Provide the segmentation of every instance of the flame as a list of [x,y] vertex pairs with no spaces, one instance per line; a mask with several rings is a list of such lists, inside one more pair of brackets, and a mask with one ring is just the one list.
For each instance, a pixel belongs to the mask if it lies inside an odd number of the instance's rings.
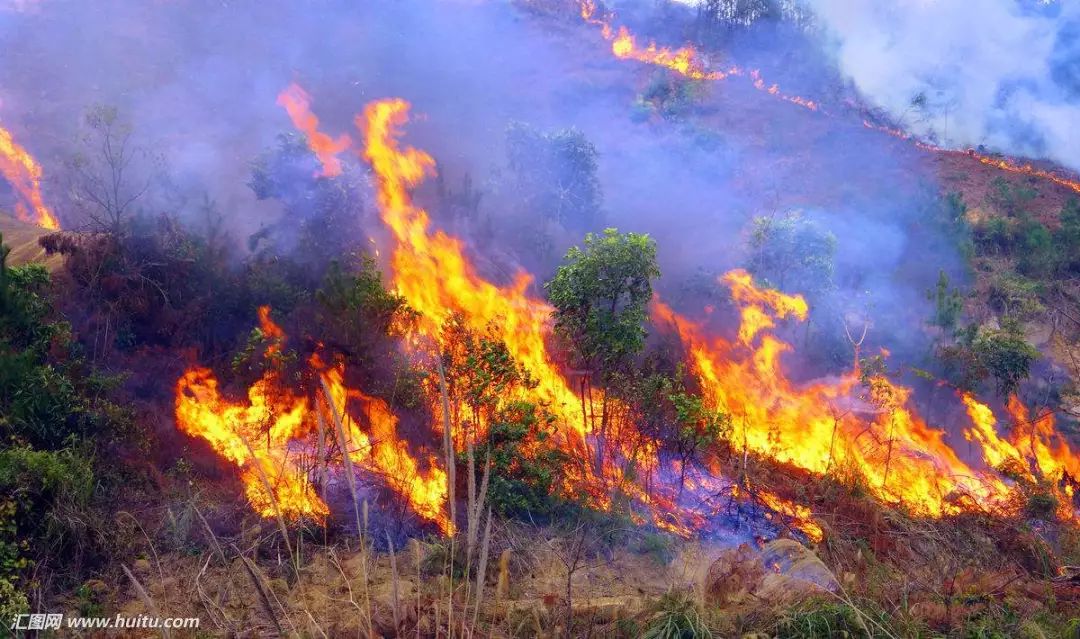
[[25,149],[15,142],[10,132],[0,126],[0,172],[24,201],[16,204],[16,215],[19,219],[49,230],[60,230],[60,225],[54,214],[44,203],[41,191],[42,170],[35,160]]
[[1018,461],[1022,459],[1020,452],[1009,442],[999,437],[996,430],[996,419],[991,409],[986,405],[978,401],[970,393],[962,393],[961,397],[973,426],[963,432],[966,440],[978,442],[982,448],[984,458],[991,467],[1000,467],[1010,461]]
[[755,493],[755,497],[763,504],[774,511],[789,518],[792,527],[804,533],[813,543],[820,543],[824,537],[824,532],[820,525],[813,520],[811,508],[797,504],[781,497],[771,492],[758,489]]
[[1029,163],[1025,163],[1014,159],[982,154],[973,149],[950,149],[925,142],[910,134],[898,129],[874,123],[864,119],[861,124],[866,128],[881,132],[904,141],[912,143],[916,148],[930,152],[955,156],[964,155],[974,159],[982,164],[996,168],[1003,171],[1045,179],[1080,194],[1080,180],[1062,176],[1054,172],[1036,167]]
[[431,231],[428,213],[413,203],[410,191],[436,170],[433,158],[423,151],[410,147],[400,148],[396,140],[401,126],[408,121],[409,104],[401,99],[376,101],[368,105],[357,124],[366,132],[364,156],[371,165],[378,181],[378,200],[383,220],[393,233],[397,243],[391,257],[394,287],[420,315],[419,332],[429,338],[438,340],[443,325],[456,313],[469,329],[480,333],[494,328],[516,362],[527,369],[537,383],[536,395],[582,438],[586,428],[576,416],[575,407],[579,400],[563,378],[548,353],[544,338],[550,327],[552,308],[546,303],[528,296],[527,291],[533,281],[528,274],[519,272],[509,286],[498,286],[480,277],[464,254],[460,241],[440,231]]
[[812,111],[817,111],[819,107],[815,101],[782,92],[777,84],[766,85],[758,69],[750,70],[748,74],[744,69],[733,65],[724,70],[708,70],[699,52],[689,45],[676,49],[659,47],[652,41],[643,47],[638,44],[635,37],[624,25],[615,30],[611,25],[610,14],[605,18],[597,17],[598,10],[594,0],[580,0],[580,14],[585,23],[600,27],[601,36],[611,43],[612,54],[619,59],[629,59],[652,65],[661,66],[694,80],[720,80],[733,76],[749,76],[755,89]]
[[1010,440],[1017,450],[1028,457],[1042,476],[1053,481],[1060,481],[1067,475],[1073,479],[1080,478],[1080,458],[1056,429],[1053,413],[1047,410],[1033,418],[1028,409],[1015,394],[1008,397],[1007,410],[1013,421],[1013,431]]
[[294,82],[278,95],[277,103],[286,110],[294,126],[305,134],[310,149],[315,154],[322,166],[321,171],[316,171],[316,176],[334,177],[342,174],[342,166],[338,154],[348,149],[351,144],[350,136],[342,135],[335,139],[318,130],[319,120],[310,110],[311,99],[308,93]]
[[[324,449],[312,441],[320,409],[325,423],[334,424],[334,414],[341,416],[350,461],[364,469],[384,477],[391,489],[402,497],[418,515],[435,523],[446,534],[454,528],[444,512],[448,490],[446,473],[432,460],[426,473],[409,453],[407,442],[397,437],[397,418],[384,401],[344,385],[344,363],[326,365],[316,352],[308,362],[329,390],[330,397],[323,397],[321,388],[314,406],[306,396],[297,394],[285,383],[272,357],[281,353],[287,335],[270,317],[270,307],[258,308],[261,334],[269,342],[264,353],[268,363],[267,371],[247,390],[247,401],[231,401],[220,395],[218,380],[209,369],[197,366],[187,369],[177,382],[175,413],[178,427],[187,434],[204,439],[219,455],[238,466],[246,495],[254,510],[263,516],[310,517],[322,522],[330,511],[309,480],[312,469],[325,461],[312,457],[312,451]],[[359,421],[348,410],[359,405]]]
[[880,376],[869,378],[870,396],[861,402],[851,397],[861,381],[856,370],[835,381],[796,386],[789,380],[779,360],[792,347],[767,331],[781,317],[805,318],[805,302],[801,297],[757,289],[745,271],[732,271],[721,280],[732,287],[733,297],[743,305],[737,342],[706,336],[702,327],[681,316],[657,299],[652,307],[655,320],[674,326],[690,352],[691,360],[709,404],[733,417],[732,441],[734,446],[822,475],[841,465],[859,473],[870,491],[883,501],[905,504],[914,511],[935,517],[958,511],[960,497],[969,496],[986,505],[1002,503],[1009,489],[1002,480],[974,471],[944,441],[944,432],[930,427],[908,407],[911,391]]
[[[285,517],[309,516],[321,520],[329,513],[327,506],[316,494],[305,473],[297,465],[296,457],[290,454],[290,442],[306,434],[309,406],[306,398],[295,396],[281,385],[277,370],[271,366],[247,391],[247,401],[230,401],[220,394],[217,377],[207,368],[193,367],[185,371],[176,384],[175,414],[178,427],[187,434],[204,439],[217,453],[240,468],[246,495],[253,508],[264,517],[273,517],[279,511]],[[269,308],[258,309],[263,333],[274,340],[266,352],[279,350],[285,333],[269,319]]]
[[[349,457],[352,462],[384,476],[392,489],[406,500],[417,514],[436,523],[444,534],[453,534],[453,525],[446,511],[448,484],[446,471],[438,467],[433,457],[429,462],[430,472],[422,472],[417,461],[409,454],[407,442],[397,437],[398,419],[383,400],[369,396],[357,390],[347,388],[343,383],[344,367],[340,364],[328,368],[316,355],[310,362],[319,373],[330,393],[329,400],[343,416],[343,425],[350,442]],[[342,409],[351,401],[358,403],[369,432],[361,432],[356,421]]]
[[[821,475],[841,466],[854,471],[879,500],[905,505],[916,513],[939,517],[976,505],[1006,507],[1011,487],[1001,478],[968,465],[946,442],[944,431],[931,427],[909,407],[912,391],[878,375],[864,378],[858,368],[831,380],[796,386],[786,375],[779,358],[792,347],[772,333],[781,320],[805,321],[809,309],[803,297],[757,287],[748,273],[737,269],[723,277],[741,313],[735,340],[707,336],[702,327],[680,316],[658,300],[653,305],[654,320],[674,326],[685,343],[709,404],[734,417],[732,444],[753,453]],[[429,214],[412,200],[411,191],[436,171],[434,159],[424,151],[397,143],[411,106],[402,99],[388,99],[370,103],[356,122],[366,135],[362,154],[375,173],[380,214],[396,241],[390,256],[394,287],[420,315],[410,345],[418,346],[417,336],[445,348],[444,329],[452,318],[473,332],[492,332],[536,382],[532,397],[555,413],[558,441],[583,462],[570,472],[563,489],[587,497],[596,508],[610,508],[613,487],[648,509],[648,515],[657,526],[686,536],[707,520],[671,490],[657,489],[625,475],[631,463],[647,476],[672,472],[670,462],[662,464],[655,449],[646,446],[630,451],[618,447],[595,469],[587,445],[594,434],[587,418],[590,400],[577,396],[549,353],[545,340],[550,331],[552,307],[528,294],[532,278],[519,272],[510,285],[497,285],[479,276],[458,239],[431,228]],[[391,413],[358,392],[335,391],[334,402],[359,401],[378,443],[352,428],[350,456],[389,476],[394,468],[405,478],[395,489],[409,497],[415,509],[450,531],[453,523],[444,518],[446,476],[433,462],[424,474],[396,435],[396,424]],[[964,435],[983,446],[990,466],[1019,453],[996,438],[988,410],[970,396],[965,399],[974,426]],[[824,535],[809,509],[771,493],[760,499],[768,508],[789,518],[812,540]],[[340,379],[323,368],[329,386],[340,387]],[[690,487],[691,492],[708,492],[708,480]],[[438,430],[440,408],[436,404],[434,430]]]
[[716,80],[724,78],[727,74],[720,71],[706,71],[700,56],[694,48],[688,45],[677,49],[658,47],[653,41],[642,47],[638,45],[635,38],[626,27],[621,26],[616,32],[608,20],[597,18],[597,8],[593,0],[581,0],[580,13],[585,22],[600,27],[603,38],[611,43],[612,54],[619,59],[630,59],[667,68],[689,78],[699,80]]

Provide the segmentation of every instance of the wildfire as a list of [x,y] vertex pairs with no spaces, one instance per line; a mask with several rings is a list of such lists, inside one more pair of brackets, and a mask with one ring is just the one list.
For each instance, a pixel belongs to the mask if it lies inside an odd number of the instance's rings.
[[719,71],[706,71],[699,53],[689,45],[676,49],[658,47],[653,41],[643,47],[638,44],[635,38],[626,27],[622,26],[617,30],[613,29],[609,21],[597,17],[597,8],[593,0],[583,0],[580,6],[582,19],[589,23],[600,27],[602,36],[611,43],[612,54],[619,59],[630,59],[649,64],[665,67],[691,79],[700,80],[717,80],[726,77],[726,73]]
[[1080,477],[1080,458],[1056,429],[1053,413],[1047,410],[1034,417],[1016,395],[1011,395],[1008,400],[1007,410],[1013,421],[1013,428],[1010,441],[1017,450],[1033,462],[1036,469],[1043,477],[1056,481],[1063,479],[1066,475],[1074,480]]
[[460,241],[440,231],[431,231],[428,212],[413,203],[409,192],[435,171],[434,159],[423,151],[410,147],[400,148],[396,140],[400,127],[408,121],[408,102],[396,99],[370,103],[357,123],[366,133],[364,156],[371,165],[378,181],[378,200],[383,220],[393,233],[397,244],[391,256],[394,287],[421,316],[418,329],[427,338],[438,341],[444,324],[456,314],[471,331],[495,330],[516,362],[528,370],[537,383],[536,395],[583,439],[586,430],[581,421],[572,417],[579,400],[559,372],[549,355],[544,337],[548,333],[552,308],[543,301],[529,297],[527,291],[533,279],[527,274],[519,272],[510,286],[498,286],[480,277],[464,254]]
[[41,191],[42,170],[35,160],[25,149],[15,142],[10,132],[0,126],[0,172],[18,194],[23,201],[17,203],[15,213],[19,219],[49,230],[59,230],[60,226],[54,214],[44,203]]
[[821,475],[835,468],[849,468],[863,477],[869,489],[882,500],[905,504],[914,511],[937,517],[958,510],[958,498],[967,495],[986,505],[1001,502],[1009,489],[1002,480],[979,473],[965,464],[944,441],[944,432],[931,428],[907,406],[911,391],[881,377],[869,378],[870,395],[861,402],[852,397],[861,382],[856,370],[833,382],[818,382],[798,387],[790,381],[780,363],[780,356],[792,348],[767,330],[783,317],[805,318],[805,303],[801,297],[757,289],[745,271],[734,271],[723,278],[742,307],[737,343],[705,335],[703,328],[679,315],[658,300],[652,309],[656,320],[675,327],[688,349],[708,402],[733,417],[732,445]]
[[733,65],[723,70],[707,70],[700,53],[689,44],[677,49],[659,47],[652,41],[641,47],[632,33],[624,25],[615,30],[610,23],[610,14],[604,18],[598,17],[598,10],[594,0],[580,0],[580,15],[586,23],[599,27],[602,37],[611,43],[612,54],[618,59],[629,59],[648,64],[665,67],[693,80],[720,80],[733,76],[741,77],[749,76],[755,89],[812,111],[817,111],[819,107],[815,101],[782,92],[778,84],[767,85],[757,69],[748,71]]
[[[821,475],[840,468],[858,473],[875,496],[929,516],[943,516],[977,504],[986,507],[1005,506],[1011,488],[1002,477],[970,467],[946,442],[944,431],[928,426],[910,407],[911,390],[880,376],[863,376],[857,368],[833,380],[797,385],[786,376],[779,358],[792,348],[772,332],[781,320],[805,320],[809,310],[803,297],[757,287],[746,271],[736,270],[723,277],[741,314],[735,340],[713,337],[657,300],[653,306],[654,320],[673,326],[683,339],[709,405],[733,417],[732,445],[750,452]],[[452,319],[472,332],[493,334],[537,384],[529,393],[554,413],[559,441],[579,459],[564,488],[589,497],[596,508],[610,508],[613,486],[647,509],[652,522],[662,528],[687,535],[708,517],[683,506],[682,492],[649,487],[625,474],[617,461],[629,462],[647,476],[674,474],[648,445],[629,453],[614,442],[609,458],[594,462],[588,450],[596,435],[588,418],[593,398],[577,395],[547,349],[552,307],[527,293],[533,280],[520,272],[509,285],[496,285],[479,275],[458,239],[432,228],[428,212],[414,202],[410,192],[435,172],[435,160],[422,150],[398,144],[402,126],[408,121],[409,103],[397,98],[370,103],[356,122],[366,135],[362,155],[374,171],[380,215],[396,241],[390,257],[393,286],[419,314],[411,344],[415,348],[425,341],[446,348],[444,329]],[[425,475],[396,435],[395,419],[383,404],[355,391],[333,390],[334,404],[360,403],[371,434],[350,429],[350,458],[391,476],[394,468],[406,479],[390,484],[408,497],[415,510],[451,531],[444,509],[447,477],[433,462]],[[963,396],[973,425],[964,435],[981,446],[988,466],[1020,455],[1021,444],[1004,442],[995,432],[992,413],[972,397]],[[824,535],[809,509],[770,493],[758,501],[787,518],[813,540]],[[328,387],[343,389],[337,369],[315,364]],[[690,492],[715,491],[715,481],[690,482]],[[435,401],[433,431],[440,429],[441,406]],[[1047,441],[1047,431],[1040,431],[1037,442]],[[452,433],[460,446],[462,432]]]
[[[357,390],[348,388],[343,384],[344,368],[341,364],[328,367],[315,355],[311,361],[329,392],[328,400],[343,420],[343,424],[349,444],[349,457],[352,462],[383,475],[394,490],[405,498],[417,514],[436,523],[445,534],[453,533],[453,525],[446,512],[446,502],[448,494],[447,474],[431,459],[429,473],[421,471],[418,463],[408,451],[408,444],[397,436],[398,419],[383,400],[369,396]],[[345,410],[346,405],[351,402],[358,404],[365,423],[369,425],[369,432],[363,432]],[[326,419],[333,420],[332,413]]]
[[[186,371],[176,384],[176,419],[178,427],[186,433],[206,440],[217,453],[240,468],[246,495],[253,508],[264,517],[273,517],[278,512],[287,517],[306,516],[322,519],[329,513],[327,506],[315,492],[306,474],[297,464],[297,457],[290,454],[290,443],[304,436],[308,429],[309,404],[306,398],[296,396],[280,382],[278,369],[270,365],[259,379],[248,389],[246,402],[226,399],[220,393],[217,379],[209,369],[194,366]],[[268,357],[281,350],[284,332],[270,320],[268,306],[258,309],[263,336],[272,340],[266,351]]]
[[330,511],[310,479],[317,469],[324,468],[331,460],[332,438],[317,423],[332,425],[340,418],[348,459],[356,465],[379,476],[422,517],[435,523],[446,534],[454,529],[444,513],[448,490],[446,473],[432,462],[426,473],[409,453],[408,444],[397,437],[397,419],[385,402],[344,385],[344,364],[327,365],[316,353],[308,362],[321,381],[314,404],[306,395],[298,394],[284,381],[273,357],[281,353],[287,335],[271,320],[269,307],[259,308],[260,331],[269,343],[264,352],[268,369],[247,391],[247,401],[225,399],[219,391],[217,378],[207,368],[193,367],[184,372],[176,386],[176,420],[180,430],[203,439],[220,455],[240,468],[245,493],[254,510],[263,516],[311,517],[322,522]]
[[338,154],[349,148],[352,140],[345,134],[335,139],[318,130],[319,120],[310,110],[311,99],[307,92],[296,84],[292,84],[278,95],[277,103],[286,110],[294,126],[306,135],[309,147],[321,163],[322,169],[316,173],[317,176],[334,177],[341,174],[342,168]]
[[901,130],[874,123],[864,119],[862,123],[865,128],[872,129],[911,143],[919,149],[935,153],[954,155],[965,155],[972,158],[985,165],[993,167],[1003,171],[1045,179],[1080,194],[1080,180],[1065,177],[1051,171],[1036,167],[1029,163],[1023,163],[1013,159],[982,154],[973,149],[962,150],[945,148],[920,140],[914,136]]

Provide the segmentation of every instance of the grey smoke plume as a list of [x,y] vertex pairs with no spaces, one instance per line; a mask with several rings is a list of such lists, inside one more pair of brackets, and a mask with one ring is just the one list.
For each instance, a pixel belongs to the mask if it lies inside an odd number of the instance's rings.
[[963,2],[943,0],[807,0],[825,28],[840,67],[872,102],[886,109],[903,127],[949,146],[984,146],[1010,154],[1050,158],[1075,169],[1080,169],[1080,148],[1076,126],[1080,119],[1080,3],[1049,0],[970,0]]

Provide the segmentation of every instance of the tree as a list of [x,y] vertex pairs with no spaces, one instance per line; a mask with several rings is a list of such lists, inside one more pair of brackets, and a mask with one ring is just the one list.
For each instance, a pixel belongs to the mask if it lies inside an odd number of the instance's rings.
[[949,279],[944,270],[940,270],[938,279],[935,288],[927,292],[927,298],[935,303],[934,315],[931,321],[932,325],[939,327],[948,334],[954,331],[963,308],[963,301],[959,291],[950,288]]
[[1040,356],[1039,351],[1025,341],[1019,323],[1006,318],[998,330],[986,328],[979,330],[972,343],[972,348],[981,363],[996,382],[997,391],[1004,396],[1014,393],[1021,382],[1029,376],[1031,366]]
[[828,291],[832,286],[836,240],[834,235],[798,211],[794,211],[779,217],[756,217],[753,222],[749,244],[751,255],[749,271],[768,285],[787,292],[795,292],[812,295]]
[[[646,333],[647,305],[652,296],[652,280],[660,275],[654,242],[647,234],[621,233],[610,227],[602,235],[586,234],[584,248],[571,247],[552,280],[544,284],[550,300],[555,307],[555,334],[568,345],[576,365],[582,370],[581,387],[583,422],[589,431],[591,399],[593,376],[598,374],[602,384],[624,369],[629,360],[643,349]],[[602,441],[607,431],[608,417],[605,393],[601,406],[600,435]],[[598,463],[604,453],[598,449]]]
[[119,236],[132,215],[132,207],[146,195],[154,181],[158,176],[154,165],[158,158],[152,158],[146,148],[133,144],[131,125],[122,120],[116,108],[109,106],[96,106],[85,115],[86,132],[82,140],[84,150],[73,157],[69,163],[74,177],[71,194],[74,203],[84,211],[94,230]]
[[597,174],[597,151],[581,132],[573,128],[542,132],[528,125],[515,122],[509,126],[506,135],[508,164],[516,182],[515,190],[523,197],[527,210],[553,219],[566,228],[580,230],[595,228],[601,217],[602,192]]
[[570,343],[579,363],[589,370],[613,371],[643,348],[646,332],[644,325],[647,316],[646,307],[652,296],[652,280],[660,275],[654,242],[647,234],[621,233],[610,227],[602,235],[586,234],[584,248],[573,247],[568,251],[554,278],[545,285],[550,300],[555,307],[555,332]]
[[550,513],[555,504],[555,490],[558,485],[559,472],[568,461],[565,454],[550,442],[549,421],[553,418],[530,401],[514,401],[498,410],[489,428],[488,445],[490,450],[491,470],[489,497],[493,509],[500,514],[511,516],[544,517]]
[[682,371],[678,370],[674,378],[666,382],[667,397],[674,407],[674,436],[670,438],[668,444],[675,452],[680,462],[679,495],[681,496],[684,488],[687,469],[691,464],[699,461],[703,452],[729,434],[731,427],[730,417],[725,413],[709,409],[701,396],[687,392],[682,379]]

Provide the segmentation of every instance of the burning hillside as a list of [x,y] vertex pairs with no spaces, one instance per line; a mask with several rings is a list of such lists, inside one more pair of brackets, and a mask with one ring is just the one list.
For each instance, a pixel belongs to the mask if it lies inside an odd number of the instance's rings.
[[[0,207],[18,218],[0,227],[0,486],[0,609],[16,619],[59,608],[81,623],[97,614],[185,619],[214,636],[525,636],[714,637],[1068,636],[1080,606],[1080,180],[1020,137],[1021,122],[999,122],[1014,134],[975,139],[966,125],[948,135],[948,109],[971,110],[970,99],[920,90],[905,109],[835,53],[858,45],[827,2],[660,3],[559,0],[339,3],[297,7],[215,5],[193,13],[185,3],[64,10],[46,1],[0,8],[0,16],[28,27],[0,36],[12,54],[0,104]],[[1029,122],[1032,135],[1050,130],[1045,112]]]

